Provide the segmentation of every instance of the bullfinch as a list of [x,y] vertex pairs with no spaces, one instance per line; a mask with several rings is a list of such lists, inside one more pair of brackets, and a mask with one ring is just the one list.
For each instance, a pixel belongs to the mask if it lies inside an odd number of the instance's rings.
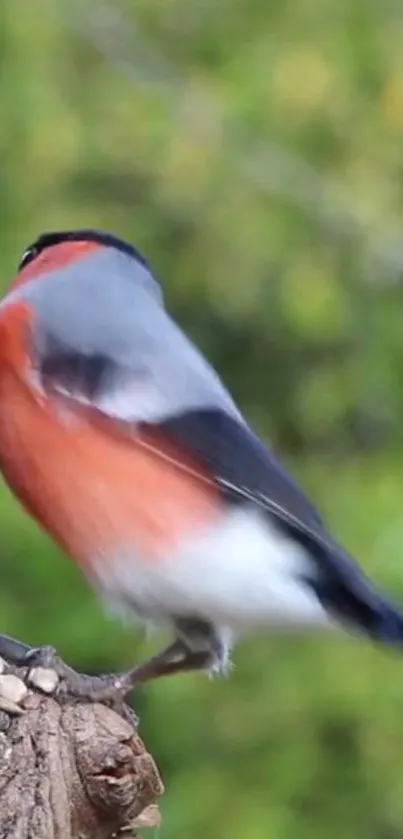
[[[105,232],[81,230],[45,233],[25,251],[16,276],[0,305],[0,467],[7,483],[25,509],[79,567],[111,611],[171,630],[173,639],[169,648],[125,673],[94,678],[63,670],[64,687],[79,695],[108,699],[154,677],[197,669],[220,674],[227,670],[234,641],[251,631],[341,628],[391,646],[403,644],[403,613],[382,595],[328,530],[316,508],[250,426],[215,371],[167,311],[161,289],[148,264],[136,248]],[[0,653],[14,663],[48,663],[55,654],[52,648],[33,648],[6,636],[0,636]]]

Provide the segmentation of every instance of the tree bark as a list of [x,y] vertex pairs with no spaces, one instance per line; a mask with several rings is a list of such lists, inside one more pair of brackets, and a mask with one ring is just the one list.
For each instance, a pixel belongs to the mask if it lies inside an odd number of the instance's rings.
[[25,671],[10,667],[4,675],[0,675],[0,747],[0,839],[111,839],[118,836],[133,837],[137,827],[154,826],[160,822],[155,801],[163,793],[163,786],[154,761],[138,735],[134,724],[109,707],[96,703],[80,703],[41,693],[33,683],[41,682],[48,692],[54,689],[44,673],[37,681]]

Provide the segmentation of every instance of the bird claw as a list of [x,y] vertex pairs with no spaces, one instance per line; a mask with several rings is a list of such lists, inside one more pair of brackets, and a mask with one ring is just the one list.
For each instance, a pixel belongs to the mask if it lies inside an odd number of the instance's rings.
[[139,721],[133,710],[125,704],[124,700],[131,687],[124,675],[107,675],[93,676],[77,672],[66,664],[58,655],[54,647],[38,648],[37,654],[34,658],[35,668],[44,666],[53,670],[60,681],[54,691],[54,695],[62,700],[72,700],[78,702],[97,702],[109,706],[132,726],[136,728]]
[[8,636],[0,635],[0,654],[5,663],[15,667],[28,668],[27,679],[36,687],[42,688],[36,679],[30,676],[41,669],[54,672],[59,680],[51,692],[60,699],[69,699],[85,702],[99,702],[111,706],[132,725],[136,726],[138,721],[136,716],[130,708],[124,704],[124,699],[131,689],[133,685],[126,674],[92,676],[80,673],[67,665],[59,656],[55,647],[51,646],[32,647]]
[[7,635],[0,634],[0,657],[10,664],[13,664],[17,666],[23,666],[26,662],[27,658],[31,654],[36,652],[36,649]]
[[42,647],[30,648],[25,654],[23,663],[31,668],[41,667],[47,669],[57,669],[56,666],[60,660],[56,650],[53,646],[40,646]]

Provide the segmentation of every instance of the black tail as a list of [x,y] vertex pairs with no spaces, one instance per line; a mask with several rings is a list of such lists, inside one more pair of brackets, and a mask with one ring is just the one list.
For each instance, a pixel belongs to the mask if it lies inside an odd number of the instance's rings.
[[403,645],[403,613],[396,607],[390,603],[380,598],[379,603],[379,612],[374,619],[370,634],[375,640],[390,646],[399,646]]
[[319,569],[319,579],[310,581],[324,607],[340,621],[352,629],[368,635],[375,641],[391,646],[403,645],[403,610],[396,606],[377,590],[361,571],[358,565],[336,545],[335,550],[326,551],[326,562],[323,562],[323,552],[320,562],[318,554],[316,558]]

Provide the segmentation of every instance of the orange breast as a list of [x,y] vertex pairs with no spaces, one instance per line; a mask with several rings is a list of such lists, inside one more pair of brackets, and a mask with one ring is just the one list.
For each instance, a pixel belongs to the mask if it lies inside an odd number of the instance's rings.
[[159,446],[166,455],[162,456],[149,449],[150,440],[139,436],[129,439],[121,434],[118,426],[111,430],[93,422],[90,416],[83,415],[36,393],[27,380],[20,361],[16,367],[14,363],[20,345],[14,331],[12,348],[8,353],[7,346],[10,336],[5,334],[0,319],[0,466],[8,483],[24,506],[71,556],[84,565],[89,565],[93,556],[113,557],[120,549],[127,550],[132,545],[135,552],[147,558],[154,559],[167,553],[186,536],[216,520],[220,514],[220,502],[217,491],[211,484],[199,480],[187,469],[183,470],[170,459],[172,453],[162,439]]

